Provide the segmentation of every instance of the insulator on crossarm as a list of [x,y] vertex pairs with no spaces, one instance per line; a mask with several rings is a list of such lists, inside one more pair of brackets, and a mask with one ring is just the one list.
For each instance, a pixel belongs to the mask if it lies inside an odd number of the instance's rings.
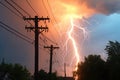
[[47,30],[44,31],[47,32]]
[[42,30],[42,25],[40,27]]
[[24,15],[23,17],[24,21],[26,17]]
[[45,28],[45,32],[48,32],[48,28],[46,24]]
[[47,27],[47,25],[44,26]]
[[46,20],[44,22],[46,25]]
[[25,25],[25,29],[27,29],[27,25]]
[[31,18],[31,16],[28,17]]
[[50,23],[50,20],[47,21]]
[[49,30],[48,28],[47,33]]
[[50,22],[50,19],[47,15],[48,22]]
[[32,26],[32,24],[29,25]]

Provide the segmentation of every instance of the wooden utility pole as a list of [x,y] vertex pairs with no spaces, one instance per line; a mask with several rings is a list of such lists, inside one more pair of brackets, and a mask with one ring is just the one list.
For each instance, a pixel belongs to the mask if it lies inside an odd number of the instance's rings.
[[34,80],[38,80],[38,76],[39,64],[38,65],[39,61],[38,62],[39,59],[39,34],[44,31],[48,31],[48,27],[47,26],[45,27],[40,26],[42,27],[38,27],[38,23],[40,20],[45,21],[50,19],[48,18],[42,18],[44,17],[38,18],[38,16],[33,17],[35,18],[25,18],[25,17],[22,19],[27,20],[33,20],[35,24],[35,26],[33,27],[25,27],[25,29],[29,29],[30,31],[33,30],[35,34],[35,60],[34,73]]
[[44,48],[49,48],[50,50],[50,58],[49,69],[49,73],[51,76],[52,70],[52,62],[53,50],[55,49],[59,49],[59,47],[55,47],[52,45],[50,46],[44,46]]
[[66,79],[66,63],[64,63],[64,76]]

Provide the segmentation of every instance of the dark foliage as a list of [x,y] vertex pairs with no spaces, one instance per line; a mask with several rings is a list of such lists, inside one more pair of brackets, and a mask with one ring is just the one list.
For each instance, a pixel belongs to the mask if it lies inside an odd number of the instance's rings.
[[105,63],[104,59],[103,61],[99,55],[90,55],[87,57],[85,57],[85,61],[80,63],[78,66],[78,69],[75,73],[74,71],[74,75],[78,75],[78,80],[120,80],[120,43],[116,41],[115,42],[109,41],[109,42],[106,47],[105,49],[108,55],[108,57]]
[[85,61],[78,65],[78,69],[77,73],[79,77],[78,79],[81,80],[105,80],[105,72],[106,74],[105,69],[105,63],[101,58],[99,55],[89,55],[89,56],[85,58]]
[[116,41],[115,42],[109,41],[109,42],[105,49],[107,51],[108,57],[106,64],[107,64],[107,68],[109,72],[108,73],[108,79],[111,80],[120,80],[120,43]]
[[41,69],[38,74],[39,75],[39,79],[42,80],[57,80],[57,77],[56,72],[52,73],[51,75],[43,70]]
[[[30,74],[27,69],[19,64],[11,64],[1,63],[0,66],[0,80],[4,80],[4,79],[7,80],[29,80],[30,78]],[[5,79],[5,78],[6,78],[7,79]]]

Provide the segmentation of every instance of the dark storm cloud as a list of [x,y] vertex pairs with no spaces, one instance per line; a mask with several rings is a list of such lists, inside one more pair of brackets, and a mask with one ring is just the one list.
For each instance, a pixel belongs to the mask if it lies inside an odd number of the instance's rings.
[[79,0],[79,3],[82,4],[86,5],[88,8],[95,10],[95,12],[109,15],[109,14],[116,13],[120,13],[120,0]]

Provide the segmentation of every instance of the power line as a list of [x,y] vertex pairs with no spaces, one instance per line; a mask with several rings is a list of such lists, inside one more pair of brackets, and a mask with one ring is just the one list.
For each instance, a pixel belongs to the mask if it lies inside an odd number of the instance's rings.
[[43,5],[46,10],[49,17],[50,17],[49,11],[48,10],[43,0],[42,1]]
[[26,0],[26,1],[31,8],[34,12],[34,14],[35,12],[37,16],[38,14],[34,8],[32,6],[28,0]]
[[[48,15],[50,16],[50,14],[48,10],[46,5],[45,4],[44,0],[42,0],[43,5],[46,10]],[[48,40],[50,41],[55,44],[57,44],[55,42],[49,39]],[[59,36],[59,34],[58,32],[55,27],[55,30]],[[52,20],[51,20],[53,27],[54,25],[54,24]],[[52,33],[51,31],[51,35],[54,35]]]
[[[11,29],[21,35],[25,37],[26,38],[30,39],[30,38],[22,34],[14,29],[13,29],[7,25],[2,22],[0,22],[1,23],[5,26],[6,26],[10,29]],[[0,3],[2,5],[12,12],[17,16],[20,18],[22,17],[20,16],[7,6],[1,2]],[[11,0],[15,5],[21,9],[27,14],[30,16],[31,15],[24,10],[16,3],[12,0]],[[12,34],[14,32],[12,32],[9,30]],[[32,25],[29,21],[26,22],[30,23]],[[12,5],[11,3],[10,7]],[[40,43],[39,45],[41,45]],[[15,9],[15,8],[14,7],[14,9]],[[19,10],[19,12],[20,12],[20,11]],[[7,30],[8,32],[8,29]],[[31,40],[32,40],[32,39],[31,38]],[[43,45],[42,44],[42,46],[43,46]]]
[[[52,11],[52,9],[50,4],[48,0],[47,1],[47,3],[50,10],[52,16],[54,20],[58,27],[60,27],[58,24],[58,23]],[[54,25],[53,21],[52,20],[51,18],[52,25],[55,27],[55,30],[60,37],[62,36],[60,34]],[[49,15],[50,15],[48,10],[46,6],[44,1],[42,0],[43,5],[46,10],[48,14]],[[64,41],[60,41],[60,45],[62,42]],[[62,52],[64,51],[63,49]]]
[[[58,27],[60,27],[54,15],[50,4],[48,0],[47,0],[48,6],[51,12],[51,14],[54,20]],[[56,28],[55,26],[55,30],[60,37],[61,37],[61,36],[57,29]],[[62,41],[61,39],[60,44],[63,43],[63,39]]]
[[58,45],[57,44],[57,43],[53,41],[43,34],[41,35],[46,38],[48,40],[54,44]]
[[24,15],[16,8],[9,2],[6,0],[4,1],[6,2],[13,8],[23,17]]
[[[52,9],[48,0],[47,1],[48,5],[52,15],[56,23],[57,25],[58,23],[53,13]],[[58,24],[58,26],[59,26],[59,25]]]
[[[38,14],[37,13],[28,1],[29,0],[26,0],[29,5],[38,16]],[[41,33],[42,35],[43,36],[47,38],[47,39],[55,44],[57,44],[45,36]],[[42,41],[45,43],[45,40]],[[43,0],[42,0],[43,4],[44,4]],[[48,10],[47,12],[49,16]],[[45,5],[44,6],[45,8]],[[46,9],[47,10],[47,7]],[[41,38],[40,37],[40,39],[41,39]]]
[[[52,16],[54,20],[58,27],[60,27],[58,24],[58,23],[54,15],[50,4],[48,0],[47,0],[48,6],[50,10]],[[58,31],[55,26],[55,30],[60,37],[60,35]],[[53,25],[54,27],[54,22]]]
[[12,0],[10,1],[18,7],[29,16],[31,16],[28,12],[23,9],[22,7]]
[[14,11],[4,4],[5,3],[0,2],[0,4],[7,8],[9,10],[13,13],[20,18],[21,18],[21,16],[14,12]]
[[[19,15],[13,11],[13,10],[6,6],[5,4],[1,3],[5,7],[8,9],[21,19],[23,17],[23,14],[16,8],[10,3],[7,0],[5,0],[12,8],[15,9],[20,15]],[[31,22],[27,21],[31,25],[33,24]],[[24,10],[24,11],[27,12]],[[20,16],[20,15],[22,15]],[[20,7],[20,6],[19,7]],[[22,16],[22,17],[21,17]]]
[[16,36],[29,43],[32,44],[32,42],[24,38],[16,33],[12,31],[0,24],[0,27],[4,28],[6,30]]
[[0,23],[13,31],[22,36],[28,39],[32,40],[32,39],[24,35],[11,27],[0,21]]

